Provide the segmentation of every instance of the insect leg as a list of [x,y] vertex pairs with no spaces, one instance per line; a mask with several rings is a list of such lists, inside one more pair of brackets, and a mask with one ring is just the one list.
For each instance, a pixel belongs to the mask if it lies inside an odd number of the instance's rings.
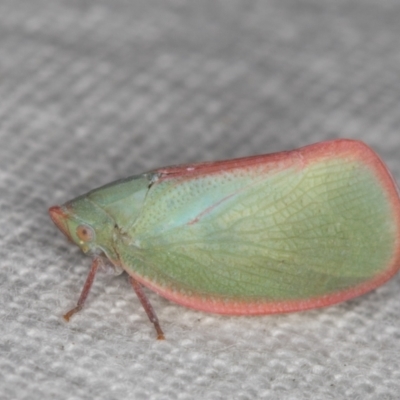
[[157,340],[164,340],[165,338],[164,334],[161,328],[156,314],[151,304],[147,298],[140,283],[130,276],[129,275],[129,280],[144,309],[148,316],[149,320],[153,323],[157,333]]
[[92,262],[91,268],[87,277],[80,296],[78,300],[77,305],[63,316],[66,321],[69,321],[72,315],[73,315],[82,309],[85,302],[89,293],[95,277],[97,271],[99,267],[103,262],[101,257],[95,257]]

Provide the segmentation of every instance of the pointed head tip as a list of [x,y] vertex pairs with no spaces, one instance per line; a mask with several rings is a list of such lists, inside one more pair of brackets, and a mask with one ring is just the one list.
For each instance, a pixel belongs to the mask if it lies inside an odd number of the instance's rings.
[[63,208],[64,207],[56,206],[51,206],[48,211],[50,216],[50,217],[54,223],[64,234],[66,236],[72,241],[68,226],[68,222],[69,216]]

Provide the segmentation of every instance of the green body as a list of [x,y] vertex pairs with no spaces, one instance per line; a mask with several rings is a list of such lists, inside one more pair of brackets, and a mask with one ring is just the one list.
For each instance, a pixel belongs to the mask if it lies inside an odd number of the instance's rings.
[[[372,167],[357,157],[327,155],[305,163],[298,156],[288,163],[284,155],[281,160],[235,165],[221,163],[221,170],[201,173],[202,165],[192,170],[183,166],[180,174],[162,170],[132,177],[95,190],[64,205],[70,237],[86,251],[103,252],[116,265],[120,266],[143,283],[147,282],[164,293],[172,293],[174,298],[182,296],[206,299],[239,300],[245,302],[263,301],[276,302],[308,299],[348,290],[372,280],[387,270],[397,246],[398,222],[393,216],[393,208],[390,197]],[[89,243],[83,243],[74,236],[74,229],[83,222],[94,230],[95,238]]]

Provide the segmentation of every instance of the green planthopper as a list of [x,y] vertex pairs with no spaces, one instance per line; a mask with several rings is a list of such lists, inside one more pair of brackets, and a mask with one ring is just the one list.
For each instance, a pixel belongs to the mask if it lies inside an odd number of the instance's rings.
[[236,315],[283,313],[331,305],[366,293],[390,279],[400,268],[400,202],[396,184],[382,161],[368,146],[359,141],[341,139],[314,144],[296,150],[223,161],[166,167],[117,181],[89,192],[60,206],[50,207],[49,213],[56,226],[85,253],[94,256],[91,269],[76,307],[64,316],[67,320],[83,306],[100,264],[107,259],[118,271],[128,272],[130,282],[155,328],[159,339],[164,336],[156,315],[143,290],[142,285],[179,304],[208,312]]

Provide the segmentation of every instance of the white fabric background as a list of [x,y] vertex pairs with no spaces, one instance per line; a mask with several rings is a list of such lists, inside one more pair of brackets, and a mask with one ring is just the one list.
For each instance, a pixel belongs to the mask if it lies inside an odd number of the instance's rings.
[[323,140],[344,137],[364,140],[380,154],[400,182],[400,23],[400,3],[395,0],[270,0],[248,1],[216,0],[197,1],[173,0],[148,1],[114,0],[0,0],[0,399],[294,399],[398,399],[400,391],[400,275],[376,291],[337,306],[295,314],[255,317],[226,317],[188,310],[148,292],[168,339],[160,343],[125,277],[98,276],[85,309],[66,324],[61,315],[76,303],[91,261],[68,243],[47,217],[47,208],[113,180],[169,164],[222,159],[288,149]]

